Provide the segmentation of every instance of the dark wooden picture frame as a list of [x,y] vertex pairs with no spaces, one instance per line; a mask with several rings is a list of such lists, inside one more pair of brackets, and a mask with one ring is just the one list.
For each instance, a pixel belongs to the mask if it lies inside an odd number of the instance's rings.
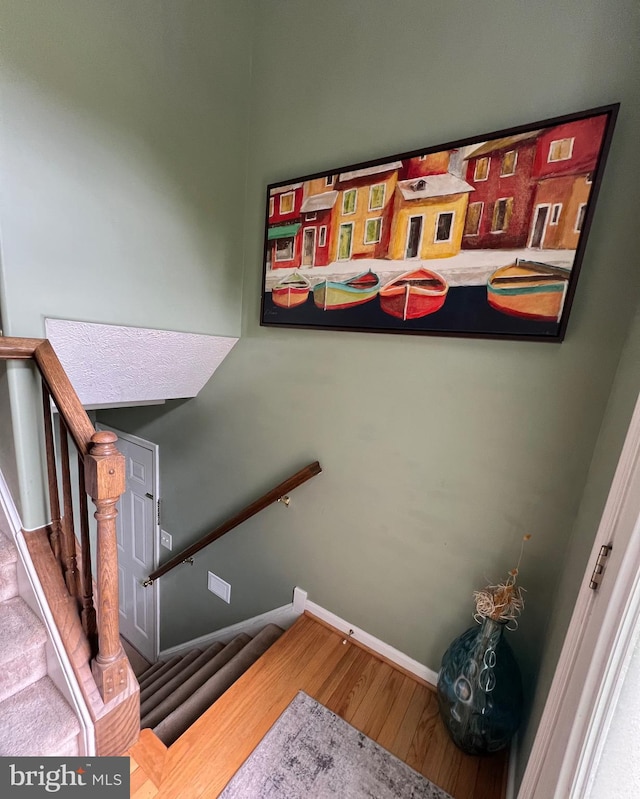
[[268,185],[267,189],[261,316],[261,325],[269,326],[474,337],[563,341],[619,105],[614,104]]

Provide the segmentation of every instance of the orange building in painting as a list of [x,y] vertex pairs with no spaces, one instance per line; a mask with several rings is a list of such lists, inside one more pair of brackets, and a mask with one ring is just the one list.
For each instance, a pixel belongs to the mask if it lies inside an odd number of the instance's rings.
[[424,177],[437,174],[445,174],[450,171],[450,153],[449,149],[437,152],[410,158],[404,161],[404,169],[402,173],[402,178],[407,179]]
[[334,208],[331,253],[330,261],[342,261],[363,258],[383,258],[387,256],[388,245],[390,237],[393,208],[393,199],[398,177],[398,170],[402,168],[402,162],[398,161],[361,169],[357,169],[339,174],[337,183],[338,197]]
[[538,184],[534,200],[534,207],[531,232],[528,247],[543,249],[576,249],[583,224],[591,188],[590,175],[568,176],[544,179]]

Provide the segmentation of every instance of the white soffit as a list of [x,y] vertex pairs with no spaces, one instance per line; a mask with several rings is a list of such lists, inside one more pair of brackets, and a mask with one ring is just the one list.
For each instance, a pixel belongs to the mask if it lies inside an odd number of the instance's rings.
[[237,342],[238,338],[176,332],[172,331],[52,319],[45,319],[46,336],[53,346],[83,405],[94,406],[155,403],[159,401],[196,396]]

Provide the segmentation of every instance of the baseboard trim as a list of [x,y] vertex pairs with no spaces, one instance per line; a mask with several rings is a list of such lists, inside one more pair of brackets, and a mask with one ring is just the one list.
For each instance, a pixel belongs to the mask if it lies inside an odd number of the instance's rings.
[[402,652],[310,600],[306,591],[295,586],[291,603],[181,644],[162,649],[159,655],[160,659],[181,655],[195,647],[202,648],[217,642],[227,643],[240,633],[254,635],[267,624],[272,623],[287,629],[294,623],[299,616],[306,612],[407,672],[434,686],[437,684],[437,673]]
[[294,609],[294,602],[285,605],[243,621],[239,622],[217,631],[199,637],[190,641],[160,650],[159,659],[182,655],[195,647],[200,648],[205,648],[216,642],[227,643],[239,634],[244,633],[251,636],[255,635],[266,625],[271,623],[279,626],[286,630],[297,620],[301,613]]
[[319,605],[308,600],[305,592],[304,610],[308,613],[336,629],[350,639],[360,644],[395,665],[435,687],[437,683],[437,673],[404,653]]

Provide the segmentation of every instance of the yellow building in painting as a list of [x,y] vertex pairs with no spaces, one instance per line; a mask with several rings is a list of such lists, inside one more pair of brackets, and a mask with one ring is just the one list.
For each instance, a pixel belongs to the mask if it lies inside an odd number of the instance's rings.
[[334,209],[332,243],[330,261],[343,261],[361,258],[386,258],[393,211],[393,201],[399,170],[402,166],[402,162],[398,161],[347,172],[339,174],[337,183],[338,197]]
[[469,195],[473,188],[465,181],[449,172],[399,181],[396,189],[392,227],[388,251],[389,257],[396,260],[441,258],[454,256],[460,251]]

